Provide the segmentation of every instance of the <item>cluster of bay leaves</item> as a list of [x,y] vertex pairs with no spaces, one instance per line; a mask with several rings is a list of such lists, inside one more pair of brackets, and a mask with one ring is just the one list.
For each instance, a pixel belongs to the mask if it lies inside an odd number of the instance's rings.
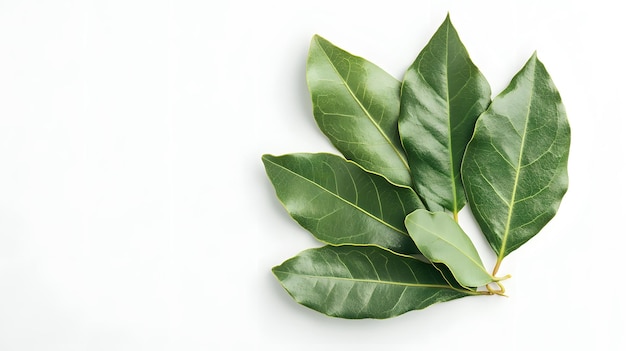
[[[273,269],[273,273],[292,297],[299,303],[330,316],[346,318],[389,318],[436,303],[473,295],[504,294],[504,288],[496,275],[502,259],[538,233],[555,214],[568,185],[567,164],[571,132],[560,96],[544,66],[534,54],[513,78],[507,88],[492,100],[488,82],[471,60],[448,16],[409,68],[401,82],[367,60],[342,50],[320,36],[313,36],[307,61],[307,81],[312,99],[314,116],[319,127],[344,157],[326,153],[301,153],[278,156],[264,155],[262,159],[278,198],[292,217],[326,246],[306,250]],[[475,247],[458,223],[458,213],[467,203],[497,258],[491,274],[484,266]]]

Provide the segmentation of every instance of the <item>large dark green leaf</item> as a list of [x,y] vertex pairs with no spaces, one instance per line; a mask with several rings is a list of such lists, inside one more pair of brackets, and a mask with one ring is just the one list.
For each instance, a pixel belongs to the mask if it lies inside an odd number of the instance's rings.
[[441,212],[432,213],[426,210],[418,209],[407,216],[405,223],[408,231],[422,254],[432,262],[445,264],[460,284],[471,287],[479,287],[494,281],[493,277],[487,272],[475,247],[470,239],[458,224],[448,214]]
[[448,16],[430,41],[407,71],[402,84],[399,129],[403,145],[406,150],[415,188],[430,210],[446,209],[456,215],[465,204],[465,197],[460,175],[460,168],[464,150],[471,137],[476,119],[487,107],[490,101],[490,88],[488,82],[472,62]]
[[397,255],[381,248],[369,246],[327,246],[321,248],[307,250],[288,260],[281,265],[273,268],[273,272],[284,287],[297,302],[327,315],[345,318],[388,318],[413,310],[422,309],[433,304],[475,294],[474,292],[450,287],[439,271],[430,264],[409,257]]
[[362,58],[353,55],[335,46],[323,38],[317,35],[312,38],[307,64],[306,74],[313,105],[313,112],[318,126],[340,152],[347,158],[356,162],[366,169],[381,174],[396,184],[411,185],[409,169],[399,137],[397,124],[400,105],[400,83],[377,66]]
[[504,91],[496,97],[490,107],[478,120],[473,138],[468,146],[463,163],[463,180],[472,211],[491,246],[498,256],[498,263],[507,255],[534,236],[555,214],[568,185],[567,167],[570,139],[570,131],[564,107],[558,92],[543,64],[533,55]]
[[272,182],[278,197],[293,218],[322,242],[332,244],[379,245],[400,253],[416,253],[417,249],[405,229],[403,220],[407,214],[423,206],[415,193],[410,188],[395,186],[379,175],[367,172],[353,162],[331,154],[303,154],[278,156],[264,155],[263,160],[268,176]]

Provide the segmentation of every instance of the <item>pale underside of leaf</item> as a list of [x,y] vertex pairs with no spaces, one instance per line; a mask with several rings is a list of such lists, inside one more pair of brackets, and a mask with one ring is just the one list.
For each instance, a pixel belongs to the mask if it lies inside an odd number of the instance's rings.
[[421,253],[433,262],[445,264],[461,285],[471,287],[479,287],[494,281],[493,277],[487,272],[477,251],[469,237],[463,231],[458,224],[448,214],[441,212],[434,213],[418,209],[407,216],[405,223],[410,234]]
[[451,287],[436,269],[431,265],[409,257],[394,254],[389,251],[373,246],[327,246],[320,248],[307,250],[273,269],[274,274],[291,296],[299,303],[330,316],[355,319],[360,318],[388,318],[399,315],[411,310],[422,309],[435,303],[472,295],[473,292]]

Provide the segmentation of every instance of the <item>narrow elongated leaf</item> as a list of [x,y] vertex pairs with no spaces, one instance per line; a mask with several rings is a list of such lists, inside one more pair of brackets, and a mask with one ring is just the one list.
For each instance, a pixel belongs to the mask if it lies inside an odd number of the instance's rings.
[[482,286],[494,281],[493,277],[487,272],[477,251],[470,239],[461,228],[448,214],[441,212],[434,213],[418,209],[407,216],[405,223],[410,235],[423,255],[433,262],[446,264],[458,282],[464,286],[475,287]]
[[399,131],[403,145],[406,150],[415,188],[429,209],[435,211],[443,208],[456,214],[465,205],[465,197],[460,174],[460,168],[464,150],[471,137],[476,119],[488,107],[491,92],[489,84],[470,58],[448,16],[443,23],[406,73],[402,84],[401,99],[401,110],[399,120]]
[[470,207],[489,243],[498,256],[498,263],[507,255],[537,234],[555,214],[566,191],[568,182],[567,167],[570,139],[570,129],[560,95],[544,66],[534,53],[504,91],[496,97],[490,107],[478,120],[473,138],[468,146],[463,163],[463,178]]
[[306,76],[312,100],[314,116],[319,127],[337,149],[347,158],[356,162],[366,169],[381,174],[396,184],[411,185],[409,169],[399,137],[397,124],[400,105],[400,82],[372,63],[360,57],[355,56],[335,46],[323,38],[317,35],[312,38],[307,64]]
[[421,309],[438,302],[446,301],[470,295],[473,292],[453,288],[447,284],[439,272],[430,264],[405,256],[401,256],[377,247],[367,246],[327,246],[320,248],[307,250],[286,261],[281,265],[273,268],[273,273],[293,298],[299,303],[330,316],[355,319],[360,318],[388,318],[413,310]]
[[353,162],[331,154],[307,154],[303,153],[280,156],[264,155],[263,160],[268,176],[272,182],[278,197],[293,218],[322,242],[332,244],[379,245],[400,253],[416,253],[417,249],[406,231],[404,224],[404,217],[413,210],[424,207],[411,188],[395,186],[379,175],[367,172]]

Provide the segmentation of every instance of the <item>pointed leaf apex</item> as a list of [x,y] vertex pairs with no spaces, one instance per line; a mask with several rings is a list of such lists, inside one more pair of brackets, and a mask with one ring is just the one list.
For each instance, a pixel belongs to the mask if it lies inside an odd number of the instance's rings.
[[527,61],[524,66],[523,69],[528,69],[533,71],[537,69],[538,68],[538,64],[541,65],[541,63],[538,58],[537,55],[537,51],[535,50],[531,56]]
[[[449,13],[446,16],[446,17],[440,26],[439,25],[438,32],[443,31],[440,33],[445,33],[450,32],[457,33],[457,31],[455,27],[451,21]],[[454,35],[458,37],[458,33]]]
[[[329,41],[329,40],[318,34],[314,34],[311,40],[311,45],[315,44],[321,47],[329,46],[335,47],[335,45]],[[324,51],[328,49],[323,49]]]

